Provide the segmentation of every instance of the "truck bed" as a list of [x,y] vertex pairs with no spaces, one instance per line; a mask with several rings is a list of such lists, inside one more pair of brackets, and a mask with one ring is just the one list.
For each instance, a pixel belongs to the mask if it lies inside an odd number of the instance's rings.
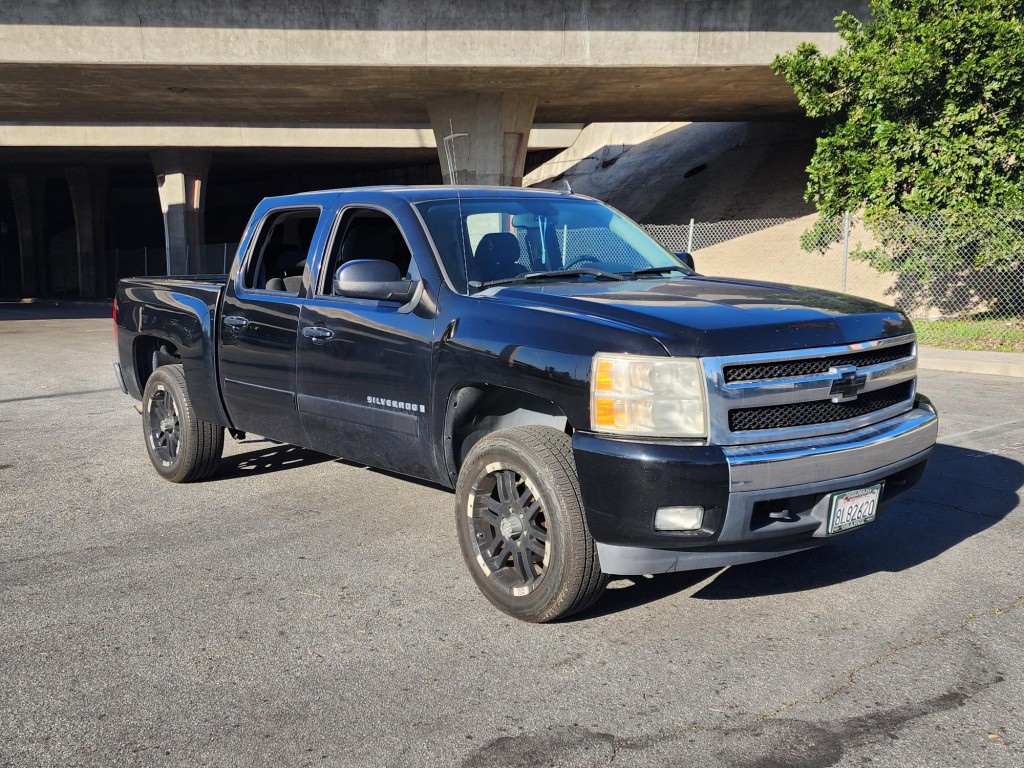
[[153,369],[164,362],[164,346],[173,346],[173,351],[180,359],[190,383],[190,392],[194,409],[205,420],[231,426],[219,395],[217,375],[215,315],[227,280],[227,275],[200,275],[196,276],[141,277],[120,279],[115,300],[116,323],[121,331],[118,335],[118,353],[123,381],[129,394],[136,399],[142,399],[142,384]]

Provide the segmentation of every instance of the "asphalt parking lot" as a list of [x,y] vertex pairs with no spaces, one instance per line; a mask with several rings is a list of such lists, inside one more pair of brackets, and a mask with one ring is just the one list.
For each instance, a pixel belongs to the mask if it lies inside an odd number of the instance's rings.
[[569,622],[527,626],[496,612],[477,591],[458,554],[450,492],[257,439],[229,444],[220,474],[204,484],[177,487],[158,478],[145,456],[139,416],[114,384],[111,320],[95,311],[0,305],[0,765],[23,766],[606,766],[1022,766],[1024,758],[1024,380],[923,370],[920,385],[942,412],[941,440],[923,484],[877,522],[822,549],[760,564],[616,583],[595,608]]

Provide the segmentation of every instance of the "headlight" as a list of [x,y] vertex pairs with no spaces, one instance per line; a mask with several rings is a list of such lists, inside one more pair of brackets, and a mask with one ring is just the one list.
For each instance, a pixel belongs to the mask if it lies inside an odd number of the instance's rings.
[[707,433],[704,376],[699,360],[691,358],[651,357],[621,354],[598,353],[593,359],[591,375],[591,426],[594,431],[630,435],[646,435],[662,437],[705,437]]

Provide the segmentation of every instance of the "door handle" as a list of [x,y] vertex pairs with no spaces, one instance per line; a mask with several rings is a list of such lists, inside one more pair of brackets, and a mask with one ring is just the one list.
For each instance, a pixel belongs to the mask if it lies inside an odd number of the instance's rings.
[[322,326],[310,326],[302,329],[303,336],[316,340],[326,340],[334,337],[334,332],[327,328]]
[[227,316],[223,318],[223,322],[226,327],[236,329],[243,328],[248,325],[248,321],[246,318],[239,316]]

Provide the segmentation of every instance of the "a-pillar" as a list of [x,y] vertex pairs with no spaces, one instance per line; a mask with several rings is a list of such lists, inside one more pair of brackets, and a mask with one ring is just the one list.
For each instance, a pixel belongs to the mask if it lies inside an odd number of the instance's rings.
[[21,295],[27,298],[40,297],[45,290],[46,282],[46,247],[44,226],[46,181],[41,177],[22,177],[9,177],[8,182],[15,215],[19,241],[21,282]]
[[200,251],[204,241],[204,224],[205,190],[209,165],[209,153],[198,151],[160,150],[152,153],[152,160],[156,174],[159,194],[164,222],[167,274],[197,273],[201,271]]
[[105,225],[107,178],[107,169],[101,167],[79,166],[66,169],[66,176],[75,218],[78,268],[79,296],[84,297],[96,297],[108,293],[105,242]]
[[428,103],[428,111],[437,145],[444,182],[453,184],[444,139],[451,134],[468,134],[449,142],[458,184],[521,186],[529,138],[537,105],[537,96],[500,93],[466,93],[437,98]]

